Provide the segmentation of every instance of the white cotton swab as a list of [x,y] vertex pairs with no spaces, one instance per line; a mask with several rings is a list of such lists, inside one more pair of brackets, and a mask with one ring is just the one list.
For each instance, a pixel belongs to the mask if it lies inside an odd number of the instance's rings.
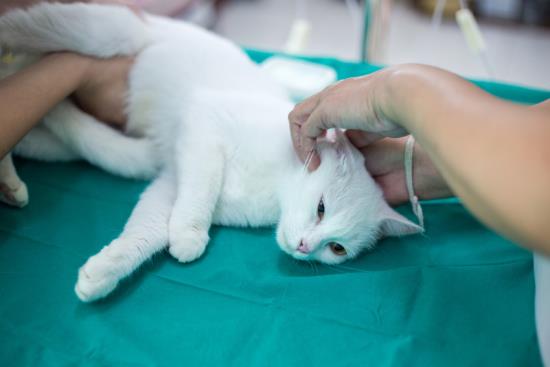
[[306,157],[303,168],[303,172],[308,172],[308,168],[311,162],[315,152],[313,150],[311,151],[310,151]]

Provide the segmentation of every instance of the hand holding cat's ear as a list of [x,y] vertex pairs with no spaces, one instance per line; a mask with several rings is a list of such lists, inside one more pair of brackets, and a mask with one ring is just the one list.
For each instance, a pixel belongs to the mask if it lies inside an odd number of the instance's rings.
[[309,118],[311,113],[315,108],[319,100],[319,94],[317,94],[296,105],[294,109],[290,113],[288,117],[292,141],[296,152],[300,159],[304,163],[309,159],[308,171],[314,171],[320,164],[320,158],[315,148],[316,142],[316,138],[310,138],[305,136],[302,132],[302,128],[304,124]]
[[[384,70],[364,77],[346,79],[331,86],[297,105],[289,115],[289,120],[293,143],[296,151],[303,162],[314,149],[316,138],[322,135],[324,131],[332,128],[351,129],[360,130],[376,134],[380,136],[398,137],[408,134],[405,130],[393,122],[386,119],[382,112],[387,93],[385,93],[387,72]],[[319,157],[315,155],[314,160],[309,166],[310,171],[319,165]]]

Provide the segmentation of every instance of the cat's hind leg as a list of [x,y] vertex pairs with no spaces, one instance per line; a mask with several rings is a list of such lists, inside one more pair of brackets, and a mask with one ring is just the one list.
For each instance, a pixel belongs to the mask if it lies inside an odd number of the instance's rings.
[[[209,240],[208,232],[210,228],[214,211],[222,188],[224,164],[224,156],[221,144],[216,140],[215,135],[204,132],[200,134],[187,133],[184,138],[180,140],[176,149],[177,175],[177,196],[169,222],[169,253],[181,262],[191,262],[202,255]],[[195,119],[194,124],[201,124],[201,122]]]
[[48,3],[44,2],[26,9],[16,9],[8,12],[0,17],[0,44],[10,49],[17,51],[42,53],[60,51],[71,51],[97,57],[111,57],[117,55],[132,55],[139,51],[149,44],[151,40],[146,22],[143,21],[127,7],[77,3],[71,4]]
[[[78,159],[78,157],[71,149],[66,146],[44,126],[38,125],[31,130],[23,138],[13,149],[14,154],[29,158],[46,161],[68,161]],[[1,201],[13,206],[22,207],[28,203],[29,197],[26,184],[19,178],[12,161],[11,155],[7,155],[0,163],[0,201]]]
[[0,160],[0,201],[12,206],[23,207],[28,204],[28,193],[26,185],[19,177],[13,164],[11,154],[9,154]]
[[98,253],[90,258],[79,270],[78,280],[75,289],[77,295],[83,302],[90,302],[104,297],[110,293],[122,279],[128,276],[144,262],[150,258],[157,252],[166,247],[168,240],[168,222],[170,213],[175,196],[175,180],[170,172],[164,171],[145,191],[134,209],[121,235]]

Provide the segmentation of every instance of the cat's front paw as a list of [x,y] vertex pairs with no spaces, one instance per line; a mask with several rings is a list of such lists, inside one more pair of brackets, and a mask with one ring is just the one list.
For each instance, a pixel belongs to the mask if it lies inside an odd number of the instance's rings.
[[193,261],[200,257],[204,252],[209,239],[208,233],[207,229],[191,228],[175,228],[172,225],[169,236],[169,253],[180,262],[185,263]]
[[118,284],[119,278],[116,274],[116,265],[102,252],[90,258],[79,270],[78,280],[75,287],[75,291],[79,299],[84,302],[91,302],[104,297],[108,295],[116,286]]

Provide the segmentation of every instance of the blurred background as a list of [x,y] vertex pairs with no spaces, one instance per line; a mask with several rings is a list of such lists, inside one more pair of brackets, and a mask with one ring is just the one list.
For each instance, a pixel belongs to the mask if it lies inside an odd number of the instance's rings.
[[[287,40],[297,19],[301,20],[297,30],[302,40],[299,52],[306,55],[327,56],[353,61],[365,59],[369,62],[379,64],[392,64],[412,62],[435,65],[455,72],[467,77],[504,81],[522,85],[550,89],[550,0],[474,0],[468,1],[446,0],[261,0],[141,0],[142,7],[150,11],[192,21],[209,28],[245,47],[278,51],[288,50]],[[477,20],[486,46],[481,56],[470,49],[455,19],[455,13],[461,5],[471,9]]]

